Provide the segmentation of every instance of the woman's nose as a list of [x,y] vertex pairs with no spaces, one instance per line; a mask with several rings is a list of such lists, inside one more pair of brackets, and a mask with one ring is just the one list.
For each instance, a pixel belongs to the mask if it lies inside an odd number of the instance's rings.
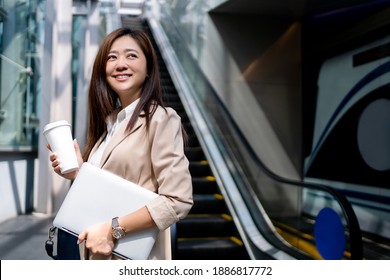
[[120,57],[117,59],[116,68],[119,69],[127,69],[128,67],[126,60],[126,58],[124,57]]

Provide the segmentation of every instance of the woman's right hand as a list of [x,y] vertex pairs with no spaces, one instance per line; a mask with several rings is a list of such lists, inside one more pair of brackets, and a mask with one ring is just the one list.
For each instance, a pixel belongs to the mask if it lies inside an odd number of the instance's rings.
[[[58,160],[56,154],[52,152],[50,145],[47,145],[47,147],[50,151],[51,153],[49,158],[52,164],[52,165],[54,172],[66,179],[73,180],[75,179],[78,173],[78,170],[77,170],[64,174],[61,173],[61,164]],[[79,167],[82,165],[83,161],[79,145],[78,144],[76,139],[72,142],[74,142],[74,146],[76,154],[78,161]]]

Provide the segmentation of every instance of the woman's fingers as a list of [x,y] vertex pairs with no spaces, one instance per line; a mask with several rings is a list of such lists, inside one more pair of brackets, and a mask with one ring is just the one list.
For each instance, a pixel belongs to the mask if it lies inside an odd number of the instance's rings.
[[56,161],[57,157],[58,156],[54,153],[52,154],[51,154],[49,158],[51,162],[52,162]]
[[77,244],[79,244],[83,242],[86,238],[88,234],[87,231],[83,231],[83,232],[79,234]]

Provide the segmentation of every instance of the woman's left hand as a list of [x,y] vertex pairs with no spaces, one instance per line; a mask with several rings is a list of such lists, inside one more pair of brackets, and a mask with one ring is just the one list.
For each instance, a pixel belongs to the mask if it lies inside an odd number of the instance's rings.
[[94,254],[100,254],[108,256],[111,255],[115,244],[111,232],[111,223],[107,222],[108,223],[99,224],[92,226],[79,234],[78,239],[79,244],[85,240],[86,240],[86,248],[90,250]]

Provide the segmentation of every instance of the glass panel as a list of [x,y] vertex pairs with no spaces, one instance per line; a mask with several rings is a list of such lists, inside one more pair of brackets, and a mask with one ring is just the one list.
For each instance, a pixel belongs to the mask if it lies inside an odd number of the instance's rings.
[[[77,120],[76,111],[76,102],[78,94],[83,94],[83,80],[84,76],[83,72],[85,45],[85,38],[87,23],[87,17],[83,15],[73,15],[72,38],[72,99],[73,97],[72,106],[72,119],[73,121]],[[76,126],[74,122],[71,128],[75,129]],[[75,134],[75,131],[72,132]]]
[[41,50],[43,44],[44,0],[38,0],[20,1],[16,2],[12,0],[4,0],[2,6],[2,20],[0,28],[0,122],[0,148],[5,148],[25,146],[32,148],[36,146],[38,137],[39,119],[39,98],[41,83],[40,65],[42,54]]

